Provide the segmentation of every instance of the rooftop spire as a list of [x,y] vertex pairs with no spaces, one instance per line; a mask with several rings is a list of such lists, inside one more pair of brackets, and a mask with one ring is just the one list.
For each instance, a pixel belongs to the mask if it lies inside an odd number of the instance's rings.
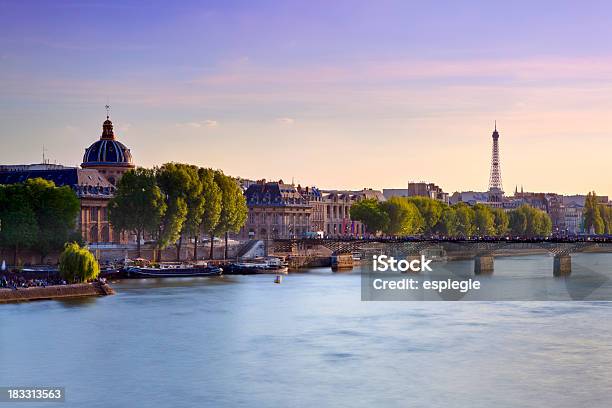
[[107,117],[103,124],[103,132],[101,136],[101,139],[112,140],[116,139],[115,138],[115,137],[113,129],[113,125],[109,118],[108,111],[110,107],[109,105],[106,105],[107,113]]
[[107,119],[109,119],[109,115],[110,109],[111,106],[107,103],[105,106],[105,107],[107,114]]
[[[496,119],[495,121],[494,130],[497,131],[496,124]],[[107,106],[108,108],[108,105]]]

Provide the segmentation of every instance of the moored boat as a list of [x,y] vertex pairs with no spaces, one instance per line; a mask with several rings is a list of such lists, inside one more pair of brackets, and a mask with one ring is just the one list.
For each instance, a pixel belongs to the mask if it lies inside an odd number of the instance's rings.
[[155,267],[151,266],[127,266],[122,270],[128,278],[155,278],[178,277],[199,277],[218,276],[223,273],[223,269],[217,266],[201,265],[162,265],[164,264]]
[[275,257],[267,257],[265,258],[260,258],[252,260],[238,262],[232,263],[223,268],[226,274],[288,274],[288,266],[282,259]]

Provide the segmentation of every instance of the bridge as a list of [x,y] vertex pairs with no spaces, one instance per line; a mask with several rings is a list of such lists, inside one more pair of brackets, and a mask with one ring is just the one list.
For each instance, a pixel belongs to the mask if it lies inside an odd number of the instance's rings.
[[442,238],[397,238],[377,237],[361,239],[341,238],[334,239],[328,238],[273,239],[266,242],[266,254],[271,255],[292,255],[309,254],[326,251],[332,255],[357,254],[364,258],[374,255],[383,254],[406,259],[415,258],[425,255],[434,259],[474,259],[474,273],[479,274],[493,274],[495,256],[536,253],[548,253],[554,256],[553,271],[554,276],[563,276],[571,274],[571,253],[600,250],[612,252],[612,238],[597,236],[583,236],[570,238],[547,237],[539,238],[482,238],[464,239]]

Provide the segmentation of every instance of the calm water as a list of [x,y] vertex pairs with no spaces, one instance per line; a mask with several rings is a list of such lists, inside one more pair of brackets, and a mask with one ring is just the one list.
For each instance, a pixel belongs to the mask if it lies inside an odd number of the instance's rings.
[[[334,274],[324,269],[286,276],[282,285],[274,285],[272,275],[154,281],[126,281],[115,284],[117,296],[66,301],[44,301],[0,306],[0,385],[66,385],[66,407],[340,406],[515,407],[609,407],[612,403],[612,302],[362,302],[360,274]],[[536,256],[514,259],[522,270],[540,270],[542,264],[550,265],[550,258]],[[496,263],[496,277],[513,276],[512,258]]]

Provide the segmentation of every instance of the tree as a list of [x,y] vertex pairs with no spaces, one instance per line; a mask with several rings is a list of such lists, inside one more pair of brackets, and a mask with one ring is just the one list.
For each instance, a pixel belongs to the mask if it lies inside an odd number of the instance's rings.
[[509,224],[512,235],[529,237],[550,235],[552,228],[552,222],[549,216],[543,211],[535,208],[524,203],[523,205],[509,213]]
[[157,183],[162,193],[166,206],[166,210],[161,219],[156,233],[157,259],[161,259],[161,251],[177,241],[180,237],[183,225],[187,217],[188,210],[184,192],[188,189],[189,181],[189,176],[183,166],[173,163],[167,163],[156,169]]
[[375,233],[387,229],[389,222],[389,216],[382,208],[379,202],[375,199],[365,199],[353,204],[350,208],[350,218],[353,220],[362,222],[365,226],[368,232]]
[[141,241],[147,233],[153,234],[159,226],[167,207],[160,189],[157,185],[154,170],[141,168],[127,171],[119,181],[114,197],[109,203],[109,217],[112,227],[119,231],[128,231],[136,234],[138,257],[141,257]]
[[424,225],[423,229],[426,234],[433,234],[443,212],[443,204],[439,201],[428,197],[414,196],[407,199],[416,206],[424,221]]
[[474,228],[476,233],[481,236],[491,236],[495,234],[494,218],[495,218],[491,208],[483,204],[477,204],[473,206],[474,218]]
[[594,191],[588,193],[585,200],[585,205],[583,211],[583,223],[585,232],[589,233],[593,232],[596,234],[602,234],[605,229],[604,219],[603,219],[599,209],[599,205],[596,194]]
[[456,210],[447,205],[443,207],[441,216],[439,221],[436,227],[436,232],[448,237],[453,237],[457,235],[457,217]]
[[194,261],[197,260],[197,246],[199,234],[203,231],[207,233],[213,231],[219,221],[219,219],[221,212],[221,205],[222,195],[221,190],[215,182],[215,170],[204,168],[199,168],[198,174],[202,188],[202,194],[204,197],[204,206],[201,221],[194,233],[193,237],[194,241]]
[[218,222],[210,233],[211,244],[210,249],[210,259],[213,259],[214,243],[214,237],[223,234],[225,235],[225,256],[227,259],[228,243],[228,232],[239,232],[240,228],[245,224],[248,214],[248,209],[244,195],[240,187],[234,178],[224,175],[221,171],[217,171],[214,176],[214,180],[221,192],[221,210]]
[[88,249],[81,247],[76,243],[68,243],[60,256],[59,263],[59,272],[63,279],[72,282],[84,282],[98,277],[100,271],[98,262],[93,255]]
[[19,258],[19,249],[32,246],[36,242],[37,236],[39,231],[35,213],[32,207],[24,184],[13,184],[15,185],[0,186],[0,220],[1,224],[0,237],[0,243],[5,247],[12,248],[13,252],[13,264],[17,266]]
[[412,235],[421,231],[424,225],[424,220],[414,203],[403,197],[393,197],[388,200],[380,204],[383,211],[385,211],[388,216],[389,221],[386,228],[382,230],[389,235]]
[[507,234],[509,226],[509,218],[507,212],[500,208],[491,208],[494,218],[494,232],[496,236],[503,236]]
[[474,219],[475,215],[473,209],[464,203],[458,203],[453,206],[455,211],[456,227],[456,232],[457,236],[465,237],[469,237],[473,235],[475,231],[474,224]]
[[26,180],[25,184],[31,205],[36,217],[38,228],[38,232],[34,246],[40,254],[42,263],[46,255],[52,251],[61,249],[67,242],[81,240],[80,233],[76,231],[76,220],[80,210],[80,203],[74,191],[68,186],[56,187],[54,183],[40,178]]
[[205,197],[203,194],[203,186],[199,175],[197,166],[182,164],[175,164],[175,170],[182,173],[181,181],[183,182],[182,189],[176,192],[182,199],[186,206],[187,212],[178,239],[175,244],[177,249],[177,261],[180,260],[180,253],[184,236],[188,237],[197,236],[204,212],[205,206]]
[[525,235],[527,228],[527,216],[524,212],[517,210],[512,210],[509,214],[509,227],[512,235],[517,236],[521,236]]
[[599,208],[599,212],[604,224],[604,231],[603,233],[608,235],[612,234],[612,207],[602,204],[600,204],[598,208]]

